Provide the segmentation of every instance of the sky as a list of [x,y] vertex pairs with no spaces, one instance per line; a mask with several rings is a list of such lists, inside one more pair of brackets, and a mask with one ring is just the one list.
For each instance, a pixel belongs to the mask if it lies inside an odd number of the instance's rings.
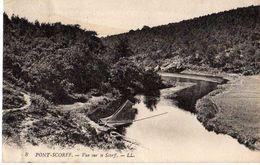
[[25,17],[30,21],[38,20],[40,22],[61,22],[65,24],[78,24],[85,29],[97,31],[98,35],[101,36],[111,35],[129,31],[128,30],[141,28],[146,25],[151,27],[175,22],[209,14],[232,9],[240,7],[244,7],[252,5],[260,5],[260,0],[4,0],[4,10],[9,16],[13,14],[18,15],[21,17]]

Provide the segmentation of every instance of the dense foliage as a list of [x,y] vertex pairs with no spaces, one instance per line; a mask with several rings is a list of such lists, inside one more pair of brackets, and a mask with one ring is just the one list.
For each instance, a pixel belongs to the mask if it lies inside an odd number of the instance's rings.
[[[131,52],[128,47],[126,42],[122,41],[115,50],[115,56],[108,53],[106,48],[93,31],[87,31],[80,28],[79,25],[64,25],[60,23],[40,23],[36,20],[34,24],[29,22],[24,18],[20,18],[14,15],[10,18],[4,13],[4,80],[10,83],[20,87],[27,91],[41,95],[47,99],[56,103],[69,103],[76,100],[75,93],[86,93],[95,89],[99,93],[103,93],[117,91],[122,95],[130,94],[128,89],[132,90],[132,94],[140,91],[143,92],[145,87],[143,79],[145,72],[142,68],[128,61],[127,57],[129,57]],[[157,84],[160,79],[154,83],[154,87],[157,88]]]
[[179,62],[186,68],[193,66],[201,66],[211,68],[217,68],[223,71],[250,74],[255,74],[260,72],[260,18],[260,6],[252,6],[245,8],[241,8],[201,17],[176,23],[169,24],[151,28],[146,26],[140,30],[132,30],[128,33],[108,37],[103,39],[108,46],[113,49],[123,39],[127,40],[131,49],[135,55],[135,60],[140,63],[142,63],[146,66],[164,65],[166,62],[170,63]]

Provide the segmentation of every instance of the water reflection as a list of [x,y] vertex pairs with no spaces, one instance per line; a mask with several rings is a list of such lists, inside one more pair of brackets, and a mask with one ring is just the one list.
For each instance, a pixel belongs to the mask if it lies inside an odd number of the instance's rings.
[[[197,100],[208,94],[210,92],[217,88],[218,83],[216,82],[212,82],[200,80],[191,79],[176,77],[164,77],[163,75],[162,79],[171,83],[178,86],[179,85],[183,85],[184,83],[193,84],[188,87],[172,93],[170,96],[166,96],[168,97],[166,98],[171,100],[172,104],[176,105],[183,110],[190,111],[188,112],[195,113],[195,107]],[[160,91],[151,91],[153,90],[149,91],[144,94],[141,102],[146,106],[146,108],[152,112],[156,109],[158,109],[157,104],[164,98],[160,95]],[[138,111],[135,109],[130,109],[127,111],[122,112],[121,117],[117,116],[121,119],[126,119],[130,120],[134,122],[136,119],[137,114],[138,116]],[[128,123],[128,124],[121,125],[117,127],[119,132],[123,134],[125,134],[125,128],[131,125],[132,125],[132,123]],[[134,100],[136,104],[140,104],[140,100],[138,101]]]
[[207,94],[217,88],[217,83],[208,82],[202,81],[198,81],[196,84],[196,85],[190,87],[177,92],[176,93],[176,98],[178,107],[179,107],[190,112],[195,113],[195,107],[197,100],[201,98]]
[[156,106],[160,100],[160,96],[144,96],[144,100],[143,101],[147,108],[151,111],[152,111],[157,108],[156,107]]
[[[191,115],[188,113],[173,105],[171,101],[162,97],[158,103],[156,110],[152,111],[146,108],[146,106],[143,101],[144,97],[140,97],[142,101],[133,107],[138,109],[138,113],[136,117],[137,122],[128,127],[125,136],[130,139],[134,139],[139,145],[134,152],[136,156],[135,160],[154,162],[159,162],[163,161],[168,162],[210,162],[214,161],[233,162],[243,162],[252,161],[259,162],[259,152],[254,152],[242,145],[241,145],[234,139],[229,136],[223,135],[218,135],[213,132],[208,132],[198,120],[197,120],[195,115]],[[150,118],[147,117],[153,116],[167,112],[167,114]],[[162,96],[167,92],[166,90],[162,91]],[[139,120],[144,118],[146,120]]]
[[[190,86],[179,91],[172,89],[162,90],[159,99],[156,97],[140,96],[140,102],[133,107],[138,109],[138,113],[135,117],[137,121],[127,129],[126,137],[136,140],[141,145],[137,149],[136,153],[138,159],[154,162],[158,161],[191,162],[210,162],[214,161],[233,162],[239,162],[252,161],[259,162],[259,153],[253,152],[248,149],[229,136],[223,135],[218,135],[213,132],[208,132],[197,119],[195,115],[191,115],[183,110],[194,112],[196,101],[197,100],[216,88],[217,83],[184,79],[177,81],[185,83],[191,83]],[[169,95],[171,92],[172,94],[170,100],[164,97]],[[158,116],[158,115],[166,112],[168,113],[166,115]],[[151,106],[154,110],[156,107],[156,110],[151,111]],[[177,101],[175,105],[171,103]],[[152,116],[157,116],[149,119]],[[174,79],[172,76],[170,79]]]
[[195,107],[197,100],[208,94],[210,92],[217,88],[218,83],[191,79],[182,78],[166,77],[162,77],[166,80],[169,80],[174,81],[177,83],[193,83],[194,85],[176,92],[173,94],[172,94],[170,98],[171,98],[173,102],[176,102],[177,106],[184,110],[186,110],[192,113],[195,113]]

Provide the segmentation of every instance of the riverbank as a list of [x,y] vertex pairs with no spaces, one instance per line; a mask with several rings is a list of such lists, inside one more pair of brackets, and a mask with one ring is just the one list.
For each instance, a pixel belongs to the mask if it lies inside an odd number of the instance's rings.
[[239,143],[245,144],[249,148],[255,150],[260,150],[260,96],[260,75],[250,76],[239,76],[233,75],[231,76],[223,76],[229,79],[228,83],[223,85],[219,85],[218,88],[202,98],[203,99],[198,100],[196,106],[197,115],[197,119],[202,123],[207,130],[216,132],[217,133],[228,134],[234,138],[238,139]]
[[[220,76],[230,81],[226,84],[220,85],[216,88],[213,84],[212,88],[201,77],[205,76],[205,79],[210,79],[210,74],[204,73],[198,73],[199,75],[185,83],[170,76],[164,76],[164,80],[168,87],[160,90],[163,98],[181,101],[184,101],[186,108],[181,107],[180,101],[178,106],[181,108],[191,112],[187,107],[189,107],[196,110],[198,120],[203,123],[207,130],[230,135],[250,148],[259,150],[260,132],[260,112],[258,112],[259,107],[260,97],[258,84],[260,84],[260,76],[248,76],[221,74],[216,74],[214,78],[217,80]],[[33,105],[29,107],[26,112],[21,111],[11,114],[4,115],[4,136],[18,136],[18,141],[28,142],[34,145],[39,145],[42,143],[54,145],[59,144],[63,146],[69,146],[77,144],[82,144],[91,147],[96,147],[104,149],[132,149],[125,142],[112,137],[95,123],[100,118],[111,115],[120,106],[124,99],[114,96],[110,93],[99,96],[89,96],[86,103],[79,102],[69,105],[47,106],[42,106],[43,100],[39,97],[37,102],[33,95]],[[199,82],[195,78],[200,77]],[[16,120],[19,116],[22,119]],[[182,94],[186,96],[181,98]],[[213,91],[208,94],[212,89]],[[191,99],[192,96],[194,103]],[[22,125],[19,127],[16,125]]]
[[138,111],[136,118],[138,120],[149,116],[153,116],[158,114],[167,113],[167,114],[138,122],[134,122],[131,126],[127,128],[126,136],[137,141],[140,144],[134,152],[136,156],[136,160],[140,162],[160,162],[164,161],[171,162],[227,162],[259,162],[259,152],[255,152],[238,143],[235,139],[227,135],[220,134],[218,135],[214,132],[207,131],[201,123],[197,120],[196,115],[184,109],[180,108],[172,97],[177,91],[184,89],[186,83],[183,83],[175,87],[161,90],[161,95],[154,109],[152,111],[147,105],[147,96],[142,95],[138,97],[142,100],[134,106]]

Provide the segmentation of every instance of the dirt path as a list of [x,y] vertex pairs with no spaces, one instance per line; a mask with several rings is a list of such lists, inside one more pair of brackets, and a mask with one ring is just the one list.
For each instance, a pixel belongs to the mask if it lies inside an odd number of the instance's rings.
[[169,77],[179,78],[188,79],[200,80],[205,81],[218,83],[222,83],[223,81],[224,80],[220,77],[216,76],[209,76],[196,74],[180,73],[182,74],[176,73],[172,73],[158,72],[158,73],[160,76]]
[[105,101],[103,100],[108,98],[103,96],[96,97],[92,96],[88,101],[84,103],[82,102],[77,102],[72,104],[64,105],[59,105],[55,108],[62,110],[63,111],[70,111],[77,110],[79,111],[85,109],[91,109],[91,107],[96,106]]
[[[21,131],[18,137],[19,137],[19,140],[17,141],[20,145],[24,145],[22,144],[26,143],[26,137],[25,137],[28,133],[28,128],[30,128],[35,119],[32,118],[25,115],[26,116],[24,120],[20,121],[21,122],[18,127],[22,130]],[[25,105],[21,106],[23,107],[7,109],[3,109],[2,113],[4,114],[2,115],[10,115],[7,113],[12,113],[20,111],[24,114],[26,113],[28,108],[30,107],[32,103],[31,100],[31,96],[23,92],[20,93],[23,95],[24,102],[25,100]]]
[[20,93],[23,94],[24,102],[25,100],[25,105],[21,107],[17,108],[5,109],[4,108],[3,113],[7,113],[13,111],[25,110],[26,109],[29,107],[30,107],[31,103],[31,97],[27,94],[23,92]]

